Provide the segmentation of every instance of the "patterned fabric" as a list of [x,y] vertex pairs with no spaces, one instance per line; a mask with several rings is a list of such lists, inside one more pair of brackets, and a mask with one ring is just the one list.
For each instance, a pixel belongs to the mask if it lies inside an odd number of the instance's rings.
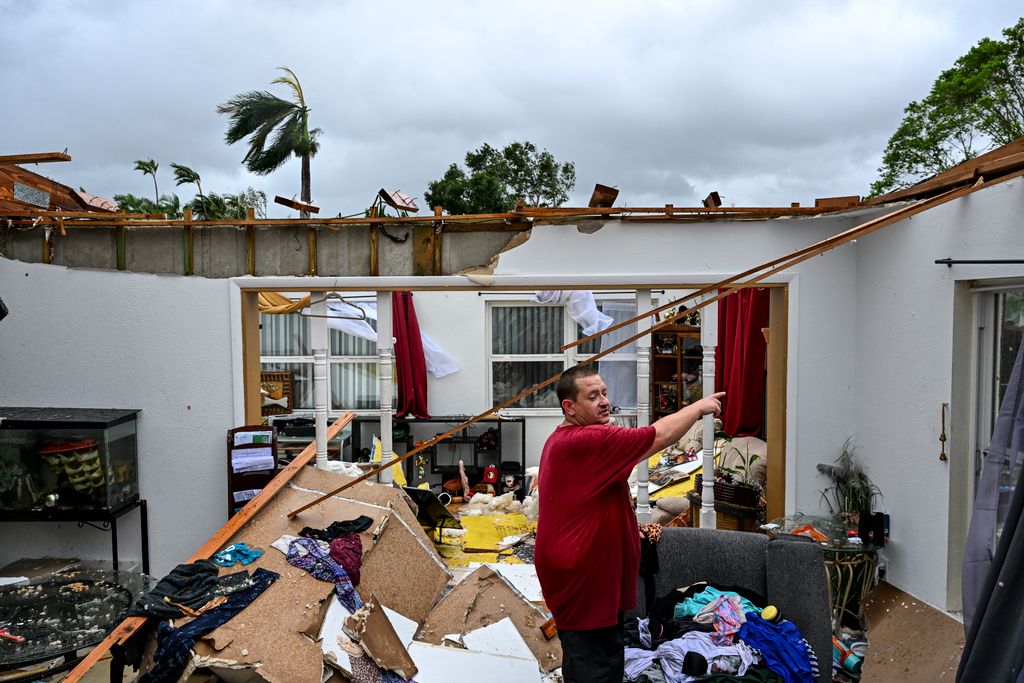
[[335,593],[340,603],[352,613],[363,607],[363,601],[356,592],[349,574],[330,556],[330,545],[322,541],[306,538],[297,538],[290,543],[287,558],[289,564],[308,571],[314,578],[335,584]]
[[813,677],[814,681],[818,680],[820,672],[818,659],[817,656],[809,642],[804,638],[802,642],[807,651]]
[[[712,602],[720,595],[739,595],[731,591],[722,591],[710,586],[704,590],[704,591],[684,600],[676,605],[673,616],[677,619],[685,617],[691,617],[700,612],[702,607]],[[747,599],[740,596],[742,604],[742,610],[744,613],[751,612],[757,612],[759,615],[763,608],[755,605]]]
[[746,619],[742,609],[741,599],[736,595],[719,595],[714,601],[703,607],[694,618],[696,622],[713,624],[715,631],[711,637],[716,644],[727,645],[732,644],[735,634],[739,632]]
[[171,627],[167,621],[160,622],[157,632],[157,649],[155,653],[153,666],[138,679],[140,683],[172,683],[178,679],[191,657],[191,648],[198,639],[225,623],[248,606],[279,578],[279,574],[260,568],[253,573],[249,587],[231,594],[225,603],[207,612],[177,629]]

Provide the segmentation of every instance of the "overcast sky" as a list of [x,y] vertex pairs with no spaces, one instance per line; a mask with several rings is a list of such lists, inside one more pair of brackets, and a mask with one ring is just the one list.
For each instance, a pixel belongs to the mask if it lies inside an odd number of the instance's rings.
[[[379,187],[400,189],[416,198],[468,149],[526,139],[577,165],[577,185],[568,205],[585,206],[595,181],[620,188],[619,206],[692,205],[715,189],[729,206],[783,206],[824,196],[864,194],[875,177],[883,149],[909,101],[924,97],[936,76],[984,36],[997,38],[1024,13],[1020,1],[880,0],[873,2],[821,1],[503,2],[166,2],[35,2],[0,0],[0,81],[3,85],[0,154],[68,150],[73,162],[32,167],[66,184],[108,197],[124,192],[152,196],[152,179],[132,170],[134,159],[157,159],[161,192],[174,191],[170,162],[185,163],[200,172],[206,192],[238,192],[247,186],[290,197],[298,194],[300,166],[296,158],[268,177],[251,176],[240,166],[245,146],[223,143],[226,122],[215,107],[243,90],[268,89],[285,98],[291,92],[270,84],[279,65],[291,67],[301,79],[313,125],[323,129],[320,152],[312,161],[312,196],[326,217],[367,208]],[[293,215],[287,208],[271,206],[271,216]],[[191,186],[176,189],[185,201],[195,194]]]

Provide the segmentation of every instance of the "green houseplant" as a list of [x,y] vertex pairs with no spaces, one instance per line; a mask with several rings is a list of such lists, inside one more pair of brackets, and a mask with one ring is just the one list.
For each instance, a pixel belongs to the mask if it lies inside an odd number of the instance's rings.
[[830,479],[831,484],[820,492],[823,501],[833,515],[848,524],[856,524],[861,513],[870,512],[882,494],[877,485],[872,481],[863,467],[854,457],[856,449],[851,438],[845,442],[840,455],[832,464],[818,464],[816,469]]

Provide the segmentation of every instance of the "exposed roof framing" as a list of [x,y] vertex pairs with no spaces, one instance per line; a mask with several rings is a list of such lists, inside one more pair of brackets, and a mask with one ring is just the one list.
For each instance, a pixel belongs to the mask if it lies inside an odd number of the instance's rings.
[[7,155],[0,155],[0,164],[14,164],[37,163],[62,162],[71,161],[71,157],[67,154],[62,152],[47,152],[43,153],[38,153]]

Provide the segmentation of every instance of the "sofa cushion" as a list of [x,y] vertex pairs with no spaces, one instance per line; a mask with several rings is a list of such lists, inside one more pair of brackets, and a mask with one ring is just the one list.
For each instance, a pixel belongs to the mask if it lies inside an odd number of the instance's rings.
[[765,550],[769,540],[764,535],[744,532],[682,527],[663,529],[658,551],[660,569],[656,578],[656,595],[661,596],[674,589],[681,588],[703,581],[746,589],[758,594],[767,595],[766,586]]

